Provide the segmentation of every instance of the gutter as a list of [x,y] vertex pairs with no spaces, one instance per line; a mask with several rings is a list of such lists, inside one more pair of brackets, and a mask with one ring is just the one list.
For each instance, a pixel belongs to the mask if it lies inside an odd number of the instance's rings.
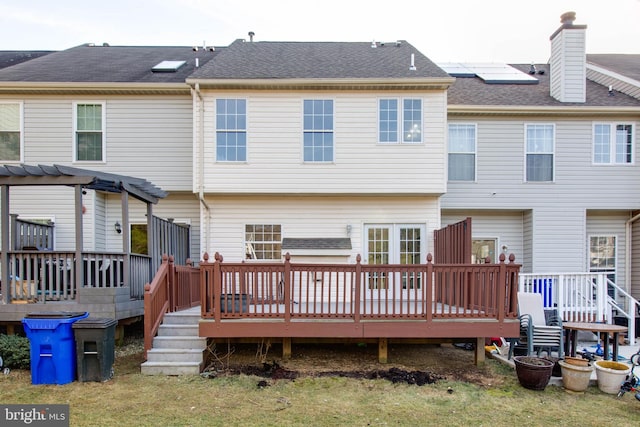
[[209,225],[210,211],[210,207],[206,202],[204,196],[204,134],[204,100],[200,91],[200,86],[198,82],[194,86],[194,93],[197,97],[196,102],[199,102],[198,114],[199,114],[198,120],[197,139],[199,152],[198,157],[198,198],[206,213],[203,219],[204,221],[204,248],[202,248],[204,253],[208,253],[209,251],[208,244],[209,246],[210,229]]

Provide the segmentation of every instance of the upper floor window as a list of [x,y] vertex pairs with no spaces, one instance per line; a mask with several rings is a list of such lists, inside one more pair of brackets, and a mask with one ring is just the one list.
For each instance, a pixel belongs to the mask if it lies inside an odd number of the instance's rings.
[[75,118],[74,122],[75,126],[74,132],[75,136],[75,161],[105,161],[105,131],[104,127],[105,117],[105,112],[104,103],[75,103]]
[[304,100],[303,110],[303,157],[305,162],[332,162],[334,158],[334,113],[332,100]]
[[22,138],[21,125],[22,122],[21,117],[22,108],[20,103],[0,103],[0,161],[21,161],[21,142]]
[[554,173],[554,125],[550,124],[526,124],[526,182],[544,182],[553,181]]
[[[402,99],[400,108],[400,100],[393,98],[389,99],[379,99],[379,142],[386,143],[418,143],[422,142],[422,99]],[[402,136],[398,135],[402,131]],[[403,124],[400,127],[399,123]]]
[[594,163],[599,164],[629,164],[633,163],[633,126],[630,124],[595,124],[593,139]]
[[242,99],[216,99],[216,157],[217,161],[246,161],[247,157],[247,123],[246,100]]
[[282,257],[282,233],[280,224],[247,224],[245,227],[245,259],[266,260],[280,260]]
[[448,181],[475,181],[476,165],[476,125],[472,124],[450,124],[448,138]]

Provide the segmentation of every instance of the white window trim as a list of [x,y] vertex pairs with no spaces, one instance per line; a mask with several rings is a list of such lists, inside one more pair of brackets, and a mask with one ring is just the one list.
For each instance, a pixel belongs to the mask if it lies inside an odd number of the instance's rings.
[[[424,144],[424,135],[425,131],[424,126],[424,113],[425,115],[424,99],[420,97],[379,97],[377,100],[376,112],[377,110],[376,119],[376,140],[379,145],[400,145],[404,144],[409,145]],[[397,120],[398,126],[397,135],[397,141],[393,142],[387,141],[380,141],[380,100],[390,100],[394,99],[398,101],[398,115]],[[421,106],[420,126],[421,130],[419,141],[404,141],[403,132],[404,106],[403,107],[403,101],[407,99],[416,100],[420,100]]]
[[[635,155],[636,145],[636,121],[630,121],[626,122],[621,121],[617,122],[593,122],[592,127],[592,158],[591,156],[592,165],[597,166],[634,166],[636,157]],[[631,136],[632,140],[631,157],[631,162],[627,163],[619,163],[615,162],[615,127],[618,125],[632,125],[632,132]],[[606,163],[595,161],[595,131],[597,125],[608,125],[613,131],[610,135],[610,161]]]
[[[301,135],[300,145],[301,163],[305,165],[331,165],[336,163],[336,148],[337,144],[336,135],[336,121],[337,113],[336,108],[337,104],[335,98],[325,97],[304,97],[301,101],[301,116],[302,120],[300,121]],[[333,135],[332,160],[330,161],[306,161],[304,158],[304,134],[306,130],[304,126],[304,102],[308,100],[313,101],[317,100],[322,101],[332,101],[333,105],[333,126],[331,131]]]
[[[478,166],[478,128],[477,123],[448,123],[447,128],[447,139],[446,143],[447,149],[447,181],[453,183],[477,182]],[[449,128],[451,125],[466,126],[473,126],[474,130],[474,170],[474,177],[472,181],[466,180],[457,180],[449,181],[449,166],[448,162],[449,154],[452,154],[449,150]],[[467,154],[469,153],[457,152],[453,154]]]
[[8,160],[0,159],[1,162],[9,164],[15,164],[24,163],[24,105],[23,101],[1,100],[0,103],[3,104],[9,104],[13,105],[17,104],[19,107],[19,122],[20,144],[20,149],[19,160]]
[[[73,121],[72,144],[73,148],[72,157],[72,163],[91,164],[103,164],[107,162],[106,152],[107,136],[106,127],[107,129],[106,114],[106,101],[86,100],[81,101],[73,101]],[[102,105],[102,160],[77,160],[77,139],[76,135],[77,131],[77,111],[78,105]]]
[[[249,99],[242,97],[216,97],[213,102],[214,110],[213,116],[214,124],[213,130],[214,146],[213,144],[214,150],[213,155],[216,163],[221,164],[248,164],[250,155],[249,148],[250,144],[249,137],[249,128],[250,124],[249,121],[250,117],[249,106]],[[217,132],[219,131],[217,127],[217,100],[245,100],[245,125],[244,132],[246,136],[246,155],[245,160],[219,160],[217,154]],[[233,130],[223,129],[222,132],[230,132]],[[236,129],[236,131],[241,132],[242,130]]]
[[[523,165],[524,163],[523,172],[523,182],[530,184],[542,184],[555,183],[556,165],[556,155],[555,151],[556,145],[556,128],[555,123],[534,123],[525,123],[523,131],[524,133],[524,148]],[[529,153],[527,149],[527,130],[528,126],[552,126],[553,132],[553,151],[549,153],[553,155],[552,168],[552,179],[549,181],[527,181],[527,156]],[[531,153],[534,154],[546,154],[544,153]]]
[[[281,248],[280,252],[282,257],[278,259],[266,259],[248,258],[246,257],[247,251],[247,247],[250,242],[246,240],[246,229],[247,225],[279,225],[280,227],[281,240],[279,242],[282,248],[282,241],[284,238],[284,226],[282,223],[270,222],[254,222],[250,223],[244,223],[242,227],[242,249],[241,258],[242,262],[254,263],[277,262],[285,258]],[[276,242],[274,241],[267,241],[270,242]],[[266,241],[260,241],[263,242],[268,242]]]

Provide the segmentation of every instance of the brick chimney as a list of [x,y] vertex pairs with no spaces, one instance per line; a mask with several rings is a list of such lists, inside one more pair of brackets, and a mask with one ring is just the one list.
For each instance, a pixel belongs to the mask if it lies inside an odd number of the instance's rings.
[[586,25],[574,25],[576,12],[567,12],[561,15],[561,27],[551,35],[550,95],[561,102],[570,102],[585,103],[586,97]]

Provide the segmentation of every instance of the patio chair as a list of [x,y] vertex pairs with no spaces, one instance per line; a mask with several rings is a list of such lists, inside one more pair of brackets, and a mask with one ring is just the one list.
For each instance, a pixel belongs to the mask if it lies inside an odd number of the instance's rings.
[[[550,357],[552,351],[556,350],[559,358],[563,358],[564,342],[564,334],[561,320],[556,309],[544,309],[543,305],[542,294],[536,293],[518,292],[518,307],[520,323],[520,335],[518,339],[520,345],[527,347],[527,355],[532,355],[535,351],[539,357],[544,349]],[[510,360],[513,354],[513,349],[516,343],[512,340],[509,351],[508,357]]]

